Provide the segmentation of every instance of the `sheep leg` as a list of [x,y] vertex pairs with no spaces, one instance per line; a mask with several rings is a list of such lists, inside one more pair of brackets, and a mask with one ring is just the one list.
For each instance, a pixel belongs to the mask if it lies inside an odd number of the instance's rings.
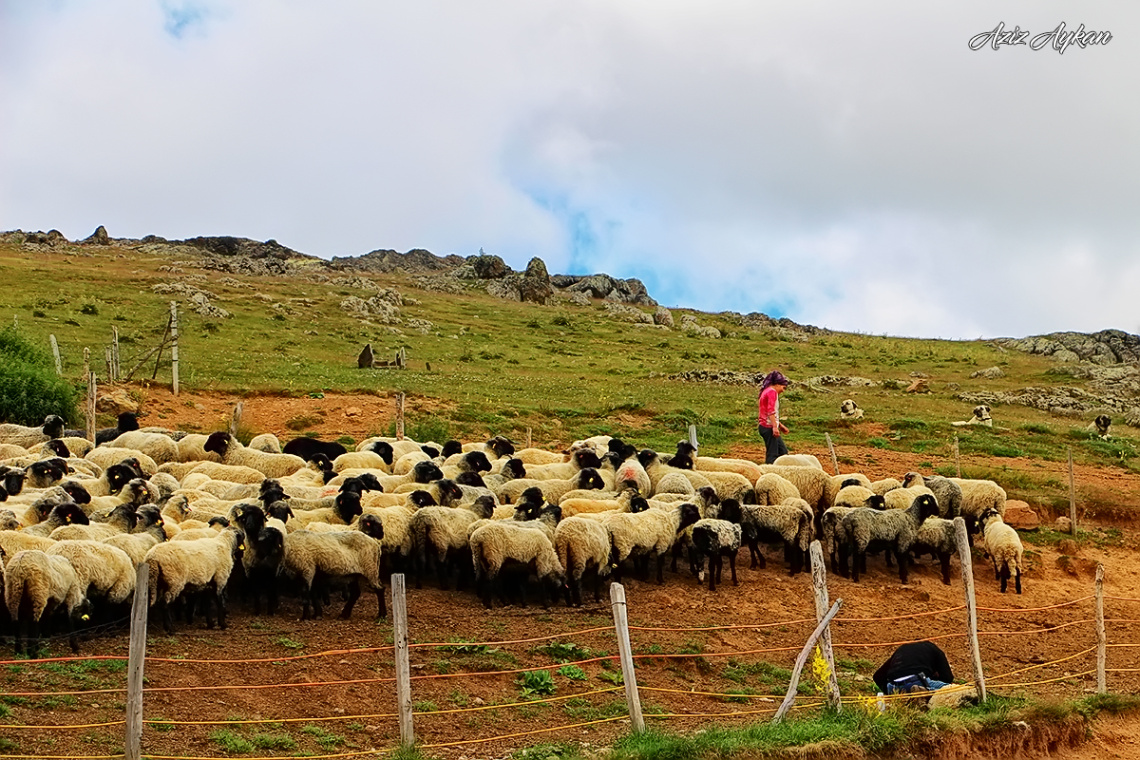
[[[663,572],[665,561],[665,556],[663,553],[657,555],[657,585],[663,585],[664,581],[663,576]],[[646,565],[646,570],[648,571],[649,556],[647,555],[645,559]]]
[[862,566],[865,573],[865,553],[855,546],[852,558],[851,575],[852,581],[857,583],[859,580],[860,567]]
[[763,570],[766,566],[766,559],[759,548],[757,540],[753,539],[748,541],[751,561],[750,569],[755,569],[758,567]]
[[785,554],[789,561],[789,575],[793,576],[800,572],[803,568],[803,553],[796,547],[785,543]]
[[714,554],[709,556],[706,561],[707,565],[708,587],[710,592],[716,590],[717,570],[719,555]]
[[849,552],[847,544],[839,544],[837,548],[838,562],[838,573],[844,577],[849,577],[850,573],[848,566]]
[[670,572],[674,573],[678,572],[678,559],[683,550],[679,542],[673,546],[671,554],[672,556]]
[[738,585],[738,582],[736,570],[736,563],[737,553],[733,552],[729,554],[729,560],[731,575],[731,581],[734,586]]
[[352,610],[361,593],[361,583],[360,578],[355,578],[349,587],[349,593],[344,606],[338,618],[345,620],[350,619]]
[[1001,575],[998,565],[996,556],[991,556],[993,564],[995,575],[995,580],[1001,580]]
[[209,589],[203,589],[197,596],[199,604],[206,619],[206,625],[207,629],[213,629],[215,622],[211,602],[216,599],[216,595],[210,593]]
[[1017,594],[1022,594],[1021,579],[1021,570],[1020,566],[1015,566],[1015,589]]
[[939,555],[943,585],[951,585],[950,574],[950,554],[942,551]]
[[1008,565],[1003,564],[1000,574],[1000,589],[1001,593],[1006,593],[1007,589],[1007,585],[1010,575]]
[[[898,563],[900,581],[904,584],[908,584],[909,570],[909,551],[895,551]],[[886,554],[889,559],[891,551],[888,549]]]

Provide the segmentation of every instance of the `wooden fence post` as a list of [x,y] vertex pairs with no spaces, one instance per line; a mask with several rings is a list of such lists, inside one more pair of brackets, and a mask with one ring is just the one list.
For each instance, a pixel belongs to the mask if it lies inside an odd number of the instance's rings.
[[243,402],[239,401],[235,406],[232,412],[231,421],[229,429],[230,434],[237,438],[238,429],[239,429],[243,413]]
[[526,436],[526,448],[532,448],[532,428],[528,426]]
[[1075,487],[1074,470],[1072,450],[1071,445],[1068,449],[1069,496],[1070,504],[1069,516],[1070,514],[1070,533],[1075,536],[1077,532],[1077,515],[1075,493]]
[[52,333],[49,337],[51,347],[55,365],[57,371],[57,375],[62,376],[62,367],[60,354],[57,340],[55,335]]
[[610,588],[610,595],[626,697],[632,728],[635,733],[640,733],[646,730],[639,695],[628,629],[627,605],[624,587],[618,583],[611,583]]
[[1103,563],[1098,563],[1096,572],[1095,587],[1095,608],[1097,647],[1097,694],[1103,694],[1107,692],[1106,673],[1106,649],[1107,645],[1104,615],[1104,603],[1103,586],[1105,571]]
[[87,379],[87,412],[86,427],[87,437],[92,443],[96,443],[96,412],[97,382],[95,372],[88,372]]
[[119,335],[117,326],[112,325],[112,362],[113,366],[112,375],[112,382],[118,382],[121,378],[120,355]]
[[411,747],[415,741],[412,711],[406,598],[404,574],[398,573],[391,576],[392,605],[395,653],[397,709],[399,718],[400,740],[402,746]]
[[979,701],[986,701],[986,689],[977,631],[977,613],[972,566],[972,554],[969,539],[963,518],[959,517],[953,519],[963,580],[963,585],[967,610],[968,636],[971,663]]
[[127,689],[126,727],[125,760],[138,760],[141,756],[141,745],[143,725],[143,696],[144,666],[146,646],[148,595],[145,591],[148,587],[149,565],[144,562],[139,565],[136,574],[136,590],[132,607],[129,646]]
[[171,315],[170,324],[172,344],[172,391],[174,396],[179,396],[179,361],[177,301],[170,301]]
[[83,353],[83,376],[84,382],[89,377],[90,371],[90,349],[85,346]]
[[834,469],[835,475],[839,475],[840,471],[832,440],[831,439],[829,433],[825,433],[825,437],[830,454],[832,464]]
[[961,478],[960,456],[959,439],[957,434],[955,434],[954,439],[954,448],[953,446],[956,477]]
[[695,451],[699,449],[699,444],[697,436],[697,429],[695,423],[688,426],[689,443],[690,443]]
[[114,382],[113,348],[109,345],[104,347],[104,356],[106,371],[106,376],[109,382]]
[[773,725],[781,721],[794,702],[797,692],[801,672],[811,651],[817,640],[841,607],[842,599],[837,600],[819,622],[813,632],[809,637],[795,663],[791,676],[789,688],[784,700],[777,711],[772,721]]
[[403,441],[405,432],[405,393],[399,392],[396,397],[396,438]]
[[[816,540],[810,544],[810,557],[817,621],[822,620],[829,608],[829,595],[827,587],[827,571],[820,541]],[[820,636],[820,644],[823,657],[828,667],[828,706],[837,711],[841,709],[840,696],[829,625]]]

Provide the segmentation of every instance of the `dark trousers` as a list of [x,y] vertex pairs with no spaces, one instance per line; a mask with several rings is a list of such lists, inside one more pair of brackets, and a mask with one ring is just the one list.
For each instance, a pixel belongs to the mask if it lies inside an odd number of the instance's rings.
[[766,451],[765,464],[772,464],[778,457],[789,453],[782,436],[778,436],[774,434],[772,428],[761,425],[758,425],[758,431],[766,446]]

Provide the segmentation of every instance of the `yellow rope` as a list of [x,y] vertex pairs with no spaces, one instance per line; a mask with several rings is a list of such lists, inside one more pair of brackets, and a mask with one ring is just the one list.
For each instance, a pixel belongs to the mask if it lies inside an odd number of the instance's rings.
[[0,729],[81,729],[126,725],[126,720],[119,720],[102,723],[74,725],[0,725]]
[[[419,745],[422,749],[451,747],[490,742],[505,739],[515,738],[568,729],[576,728],[622,720],[628,720],[628,714],[613,717],[580,723],[539,729],[532,731],[509,734],[480,739],[467,740],[445,743]],[[267,760],[262,757],[257,760]]]

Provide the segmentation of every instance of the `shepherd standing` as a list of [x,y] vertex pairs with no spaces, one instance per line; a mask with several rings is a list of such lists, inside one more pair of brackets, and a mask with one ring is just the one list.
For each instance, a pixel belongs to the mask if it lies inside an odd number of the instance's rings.
[[765,464],[772,464],[779,456],[789,453],[782,434],[790,432],[780,420],[779,411],[779,396],[787,387],[790,380],[779,371],[774,369],[763,378],[758,399],[758,430],[766,446]]

